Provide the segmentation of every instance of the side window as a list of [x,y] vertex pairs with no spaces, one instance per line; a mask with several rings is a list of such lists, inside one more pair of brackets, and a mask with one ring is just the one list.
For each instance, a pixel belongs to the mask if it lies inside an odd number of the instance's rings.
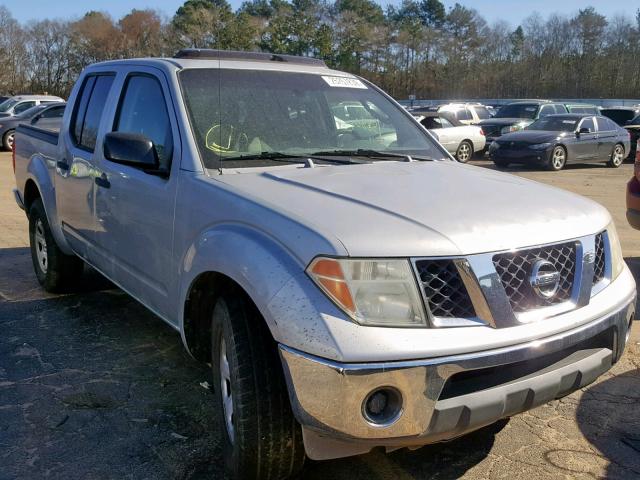
[[20,103],[15,107],[14,108],[14,114],[19,114],[34,106],[35,106],[35,101],[26,101],[21,103]]
[[99,125],[109,92],[114,79],[114,75],[94,75],[86,78],[76,104],[72,121],[72,137],[76,146],[92,151],[95,147]]
[[173,140],[171,126],[161,85],[157,79],[151,76],[139,74],[131,76],[127,79],[121,99],[115,124],[114,131],[140,134],[145,136],[152,141],[157,151],[160,163],[160,168],[170,169],[173,150]]
[[579,127],[579,129],[585,129],[585,128],[589,129],[589,132],[594,132],[595,130],[594,123],[592,117],[588,117],[584,119],[583,119]]
[[560,104],[556,104],[555,106],[554,104],[555,112],[558,114],[564,114],[568,113],[568,112],[565,106]]
[[603,132],[612,130],[611,126],[609,124],[610,120],[603,118],[605,117],[596,117],[596,119],[597,127],[599,132]]
[[57,107],[52,107],[47,109],[41,114],[40,118],[60,118],[63,116],[65,108],[64,106],[59,106]]
[[464,108],[466,109],[461,109],[456,112],[456,118],[459,120],[471,120],[472,118],[471,114],[468,109]]
[[540,110],[539,117],[541,118],[555,113],[555,108],[551,105],[543,105]]
[[442,117],[438,117],[438,120],[441,128],[452,128],[453,126],[446,118]]

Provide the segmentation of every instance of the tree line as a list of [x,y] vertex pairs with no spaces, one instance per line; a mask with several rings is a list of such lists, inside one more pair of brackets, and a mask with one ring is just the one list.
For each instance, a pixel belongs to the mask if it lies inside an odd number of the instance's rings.
[[331,67],[355,73],[373,81],[397,98],[406,98],[413,93],[419,98],[524,98],[532,97],[633,98],[640,96],[640,9],[625,16],[605,17],[592,7],[583,8],[571,16],[552,14],[546,18],[535,12],[516,27],[500,20],[489,24],[478,11],[457,4],[447,10],[440,0],[404,0],[400,5],[383,8],[371,0],[247,0],[235,12],[226,0],[187,0],[170,19],[153,10],[134,10],[116,21],[104,12],[90,11],[79,19],[33,21],[23,25],[16,21],[6,7],[0,7],[0,93],[46,92],[66,96],[82,68],[93,62],[127,57],[172,56],[178,49],[188,47],[259,51],[311,56],[323,59]]

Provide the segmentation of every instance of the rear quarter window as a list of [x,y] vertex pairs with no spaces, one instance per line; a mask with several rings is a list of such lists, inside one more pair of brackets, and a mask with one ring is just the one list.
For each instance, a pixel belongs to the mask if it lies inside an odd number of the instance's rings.
[[92,151],[95,147],[99,125],[109,92],[114,80],[115,76],[112,74],[88,75],[84,81],[81,92],[74,108],[71,125],[71,135],[75,145],[86,150]]

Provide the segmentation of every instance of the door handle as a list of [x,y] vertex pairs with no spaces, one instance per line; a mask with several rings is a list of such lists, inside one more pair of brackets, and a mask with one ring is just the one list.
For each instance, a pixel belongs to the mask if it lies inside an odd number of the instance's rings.
[[95,184],[103,188],[110,188],[111,185],[109,180],[108,179],[104,173],[103,175],[99,177],[95,177]]
[[68,171],[69,169],[69,165],[64,161],[57,161],[56,165],[58,169],[62,170],[63,171]]

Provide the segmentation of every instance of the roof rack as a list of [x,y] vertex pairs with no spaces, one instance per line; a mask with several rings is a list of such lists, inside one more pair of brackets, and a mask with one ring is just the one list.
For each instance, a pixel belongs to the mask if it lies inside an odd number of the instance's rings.
[[173,58],[184,59],[205,59],[228,60],[274,62],[283,62],[293,64],[322,66],[326,67],[325,61],[319,59],[307,57],[257,52],[250,52],[222,50],[189,48],[187,49],[182,49],[175,54]]

